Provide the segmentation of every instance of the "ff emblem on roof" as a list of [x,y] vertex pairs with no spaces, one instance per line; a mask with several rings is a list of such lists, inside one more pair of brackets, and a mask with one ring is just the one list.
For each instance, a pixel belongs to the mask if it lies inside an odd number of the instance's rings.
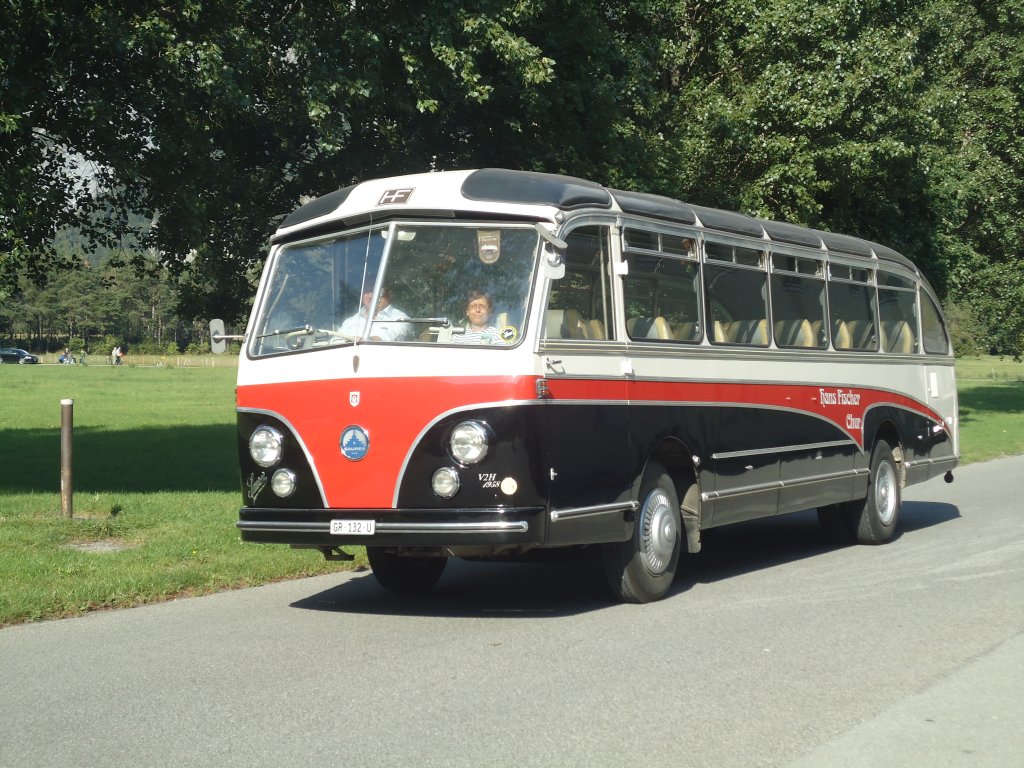
[[390,205],[407,203],[415,189],[413,188],[403,188],[401,189],[395,189],[387,190],[382,196],[378,205]]

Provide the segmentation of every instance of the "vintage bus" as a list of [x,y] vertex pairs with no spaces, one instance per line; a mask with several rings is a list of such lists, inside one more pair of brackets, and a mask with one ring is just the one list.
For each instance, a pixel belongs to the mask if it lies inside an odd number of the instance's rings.
[[702,531],[746,520],[815,508],[828,536],[878,544],[892,538],[899,520],[902,487],[950,472],[958,462],[958,414],[952,350],[936,295],[915,264],[889,248],[867,240],[601,186],[578,178],[498,169],[440,172],[368,181],[319,197],[286,216],[275,235],[243,341],[237,381],[237,424],[244,502],[237,525],[244,540],[319,549],[327,558],[350,558],[343,546],[365,546],[373,572],[385,589],[405,594],[426,592],[437,582],[449,557],[510,558],[544,549],[595,548],[617,599],[638,602],[656,601],[669,591],[681,553],[700,551]]

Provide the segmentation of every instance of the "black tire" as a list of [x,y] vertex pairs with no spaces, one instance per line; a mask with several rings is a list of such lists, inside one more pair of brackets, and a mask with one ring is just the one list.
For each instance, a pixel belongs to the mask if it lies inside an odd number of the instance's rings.
[[901,505],[901,491],[899,471],[892,449],[887,442],[879,441],[875,446],[872,453],[867,497],[855,507],[854,519],[856,540],[863,544],[879,544],[890,540],[897,530]]
[[676,489],[670,477],[660,464],[651,463],[645,472],[639,495],[640,506],[634,526],[633,536],[628,541],[603,545],[602,556],[605,572],[613,595],[624,602],[645,603],[660,600],[669,592],[675,576],[682,545],[683,529]]
[[830,543],[840,545],[856,543],[857,520],[858,508],[864,504],[856,501],[828,505],[817,508],[817,515],[820,527],[826,540]]
[[393,593],[406,596],[425,594],[433,588],[443,573],[447,564],[447,557],[402,556],[378,547],[367,547],[367,555],[374,576],[383,587]]

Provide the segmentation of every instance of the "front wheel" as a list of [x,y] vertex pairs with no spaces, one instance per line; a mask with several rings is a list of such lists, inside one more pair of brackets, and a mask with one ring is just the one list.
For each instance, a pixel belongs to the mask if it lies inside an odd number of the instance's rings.
[[862,499],[818,508],[818,518],[826,537],[833,543],[842,544],[856,542],[864,544],[881,544],[892,538],[897,528],[901,504],[901,489],[897,465],[892,448],[885,441],[879,441],[872,450],[867,497]]
[[645,472],[639,497],[641,505],[634,526],[633,536],[625,542],[604,545],[602,556],[608,583],[615,597],[625,602],[644,603],[660,600],[667,594],[672,585],[681,551],[682,529],[679,504],[674,484],[662,465],[651,463]]
[[379,547],[367,547],[367,555],[374,576],[385,589],[399,595],[407,596],[424,594],[430,591],[440,578],[447,564],[447,557],[403,556]]
[[857,541],[864,544],[879,544],[891,539],[897,528],[901,505],[901,491],[898,468],[892,449],[885,441],[879,441],[872,452],[869,484],[867,497],[858,507],[855,517]]

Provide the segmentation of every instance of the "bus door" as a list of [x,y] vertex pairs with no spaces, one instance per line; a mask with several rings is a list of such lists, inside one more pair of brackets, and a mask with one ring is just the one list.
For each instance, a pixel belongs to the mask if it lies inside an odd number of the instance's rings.
[[632,484],[637,471],[630,449],[627,380],[620,349],[615,339],[612,311],[609,230],[607,226],[584,226],[568,233],[565,277],[553,282],[541,322],[541,363],[549,396],[537,410],[548,458],[550,521],[548,544],[583,543],[627,537],[631,529],[632,511],[628,504]]

